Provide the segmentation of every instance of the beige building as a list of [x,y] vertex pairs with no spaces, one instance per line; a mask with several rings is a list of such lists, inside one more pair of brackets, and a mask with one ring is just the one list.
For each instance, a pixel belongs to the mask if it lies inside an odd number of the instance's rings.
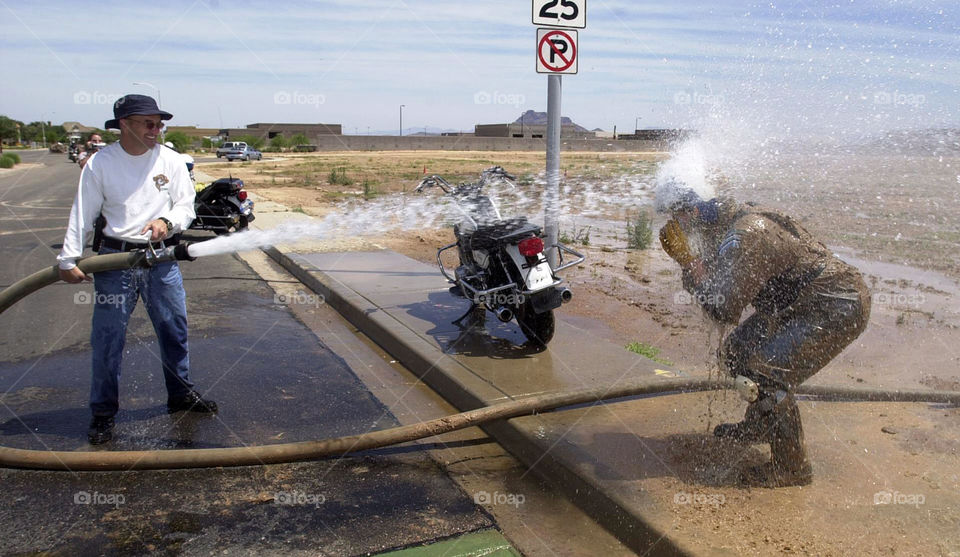
[[[503,124],[479,124],[475,126],[475,136],[480,137],[501,137],[524,138],[543,138],[546,134],[546,125],[515,123]],[[561,138],[568,139],[592,139],[596,137],[595,132],[585,130],[573,124],[563,124],[561,128]]]
[[218,130],[218,135],[225,141],[239,136],[250,135],[260,138],[268,142],[279,134],[288,139],[299,134],[303,134],[312,141],[319,136],[342,135],[342,124],[327,124],[267,123],[248,124],[246,128],[230,128]]
[[194,126],[168,126],[164,128],[166,133],[182,132],[189,137],[195,140],[205,138],[216,138],[218,135],[220,130],[217,128],[201,128]]
[[98,128],[83,125],[78,122],[71,121],[62,123],[63,130],[64,128],[70,141],[80,141],[83,136],[98,130]]

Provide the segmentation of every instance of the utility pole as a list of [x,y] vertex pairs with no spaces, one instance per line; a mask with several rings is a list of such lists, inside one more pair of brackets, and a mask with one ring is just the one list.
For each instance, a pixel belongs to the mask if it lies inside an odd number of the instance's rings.
[[561,75],[548,75],[547,131],[546,136],[546,173],[547,183],[545,195],[545,223],[544,230],[547,240],[547,245],[551,248],[547,252],[547,258],[551,268],[556,268],[558,264],[558,251],[555,247],[558,243],[559,230],[558,218],[560,172],[561,103],[561,94],[562,88]]
[[403,137],[402,136],[403,127],[402,124],[402,116],[403,108],[406,106],[402,104],[400,106],[400,111],[399,124],[400,122],[399,136]]

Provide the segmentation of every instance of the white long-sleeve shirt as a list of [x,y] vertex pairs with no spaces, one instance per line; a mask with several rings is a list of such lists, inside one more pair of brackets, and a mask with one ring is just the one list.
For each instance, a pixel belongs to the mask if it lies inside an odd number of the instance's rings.
[[76,266],[76,259],[81,256],[86,240],[92,235],[95,219],[102,213],[106,220],[105,237],[141,243],[149,241],[149,232],[140,235],[140,231],[148,222],[162,217],[168,219],[173,225],[168,237],[189,227],[196,215],[194,208],[195,191],[181,155],[172,150],[159,145],[139,156],[129,155],[118,141],[93,154],[82,170],[77,194],[72,207],[68,226],[58,260],[60,269],[68,270]]

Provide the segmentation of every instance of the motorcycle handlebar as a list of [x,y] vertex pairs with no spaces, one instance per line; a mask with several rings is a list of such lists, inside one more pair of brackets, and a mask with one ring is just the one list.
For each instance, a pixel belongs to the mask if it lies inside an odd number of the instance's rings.
[[418,193],[429,187],[439,186],[445,193],[450,193],[450,190],[445,186],[446,182],[440,177],[436,175],[432,175],[422,180],[415,189],[414,191]]

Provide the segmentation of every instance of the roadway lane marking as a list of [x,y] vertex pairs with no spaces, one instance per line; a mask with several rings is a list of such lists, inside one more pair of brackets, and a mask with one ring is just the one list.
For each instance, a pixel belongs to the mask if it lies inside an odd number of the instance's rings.
[[0,232],[0,236],[14,235],[19,234],[27,234],[39,232],[52,231],[58,230],[63,231],[66,229],[62,226],[58,227],[46,228],[37,228],[24,230],[20,231],[16,231]]

